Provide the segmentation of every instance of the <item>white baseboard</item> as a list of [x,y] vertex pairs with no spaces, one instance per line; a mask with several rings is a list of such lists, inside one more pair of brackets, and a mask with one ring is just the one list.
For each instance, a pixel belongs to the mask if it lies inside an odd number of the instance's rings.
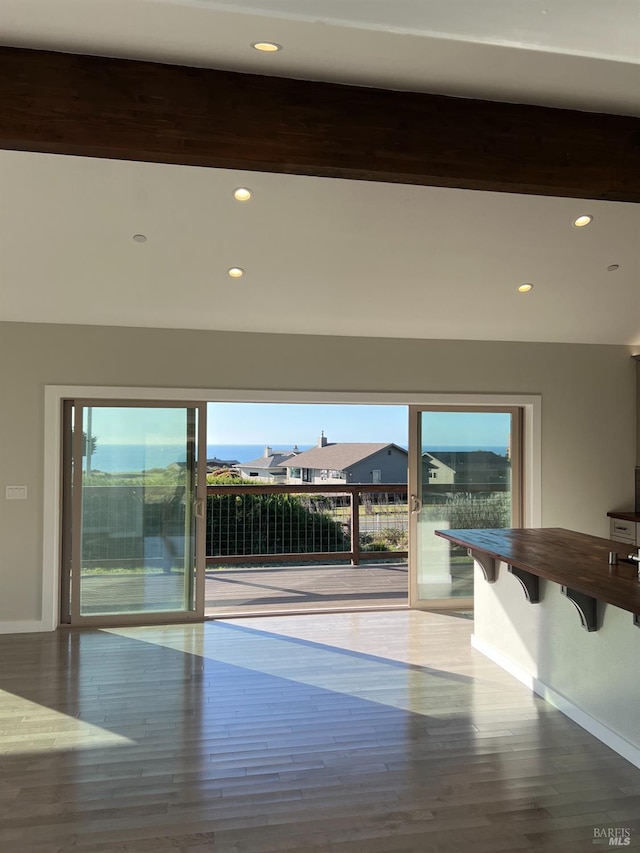
[[29,633],[43,632],[45,630],[42,621],[30,620],[23,620],[19,621],[0,621],[0,634]]
[[530,689],[536,692],[534,686],[536,679],[523,668],[516,664],[492,646],[479,638],[476,634],[472,634],[471,639],[471,644],[473,648],[479,651]]
[[471,641],[472,647],[483,654],[526,686],[550,704],[555,707],[603,743],[635,766],[640,768],[640,749],[594,718],[563,696],[506,657],[492,646],[472,634]]

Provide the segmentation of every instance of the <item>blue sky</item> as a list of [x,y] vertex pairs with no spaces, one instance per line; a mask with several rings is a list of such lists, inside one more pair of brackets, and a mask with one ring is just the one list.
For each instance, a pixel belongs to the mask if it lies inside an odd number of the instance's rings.
[[[323,430],[330,442],[393,442],[406,447],[408,442],[408,408],[402,406],[316,404],[213,403],[208,405],[208,444],[259,444],[288,448],[294,445],[314,445]],[[509,414],[489,413],[432,412],[423,415],[423,443],[430,446],[457,445],[473,447],[494,446],[507,448],[509,431]]]
[[[329,442],[393,442],[406,448],[408,441],[408,410],[406,406],[316,404],[209,403],[208,408],[208,427],[207,444],[213,445],[259,444],[282,448],[315,444],[323,430]],[[96,407],[92,411],[91,433],[107,444],[163,444],[184,443],[186,420],[184,409]],[[450,446],[466,446],[473,448],[489,446],[508,447],[509,415],[502,413],[423,412],[423,447]]]
[[499,447],[504,453],[509,445],[511,417],[509,413],[477,412],[423,412],[421,416],[422,444],[423,449],[440,446],[464,446],[473,449],[488,447]]
[[171,444],[184,445],[186,440],[186,414],[183,408],[163,408],[95,406],[84,410],[84,420],[83,429],[87,431],[89,419],[91,423],[91,434],[97,438],[99,443],[111,445],[134,444],[160,445]]
[[314,445],[323,430],[330,442],[375,442],[391,441],[405,446],[407,442],[407,408],[403,406],[386,406],[319,404],[214,403],[208,405],[208,444],[263,444],[273,446]]

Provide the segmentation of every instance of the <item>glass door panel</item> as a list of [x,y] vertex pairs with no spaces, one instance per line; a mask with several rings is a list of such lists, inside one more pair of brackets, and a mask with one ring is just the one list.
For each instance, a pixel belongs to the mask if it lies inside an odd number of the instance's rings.
[[73,452],[73,500],[71,580],[71,622],[80,623],[88,620],[147,621],[156,613],[166,617],[170,614],[198,615],[203,609],[196,582],[204,570],[197,571],[198,541],[203,535],[204,495],[206,491],[206,475],[198,475],[198,436],[203,433],[204,407],[165,404],[135,405],[76,402],[74,409]]
[[473,606],[473,561],[463,549],[435,535],[438,529],[498,528],[519,526],[520,520],[520,413],[518,409],[464,409],[425,409],[412,408],[411,448],[412,542],[410,571],[411,605],[417,607],[447,607],[461,609]]

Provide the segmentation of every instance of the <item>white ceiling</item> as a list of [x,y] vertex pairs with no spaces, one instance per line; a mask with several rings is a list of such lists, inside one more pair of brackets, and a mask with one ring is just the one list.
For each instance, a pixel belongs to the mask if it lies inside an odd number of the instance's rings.
[[[152,60],[293,77],[636,115],[640,114],[640,0],[235,0],[226,3],[213,0],[1,0],[0,42],[4,44]],[[255,40],[273,40],[285,46],[281,52],[264,56],[249,48]]]
[[[18,321],[402,337],[640,344],[640,205],[560,199],[88,159],[0,151],[0,319]],[[2,0],[2,43],[151,59],[239,70],[640,115],[640,0],[395,0],[237,0],[233,3],[182,0]],[[285,45],[279,54],[259,55],[248,46],[257,39],[272,39]],[[246,183],[254,190],[254,199],[242,204],[233,200],[231,190]],[[588,229],[574,229],[572,219],[585,210],[596,217]],[[242,280],[230,280],[225,271],[234,264],[247,269]],[[518,283],[533,282],[531,294],[517,294]],[[145,244],[132,241],[137,232],[149,237]]]

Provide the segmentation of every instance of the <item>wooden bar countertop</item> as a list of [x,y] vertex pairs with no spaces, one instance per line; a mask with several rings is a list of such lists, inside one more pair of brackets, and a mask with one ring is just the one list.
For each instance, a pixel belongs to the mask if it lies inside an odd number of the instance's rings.
[[621,519],[635,523],[640,522],[640,513],[633,511],[611,511],[607,513],[607,517]]
[[617,552],[620,559],[636,552],[634,546],[561,528],[525,528],[521,529],[453,529],[436,531],[436,535],[469,549],[582,593],[635,614],[640,614],[640,587],[637,564],[621,562],[616,565],[609,565],[608,556],[611,551]]

